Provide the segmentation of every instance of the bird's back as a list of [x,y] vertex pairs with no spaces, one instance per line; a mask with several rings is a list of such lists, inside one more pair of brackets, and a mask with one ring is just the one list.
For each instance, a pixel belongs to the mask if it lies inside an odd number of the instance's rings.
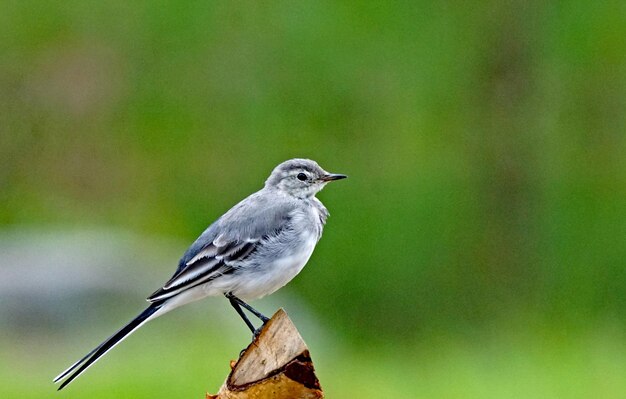
[[206,229],[188,249],[180,260],[175,275],[182,269],[208,245],[214,242],[218,244],[228,242],[237,242],[252,241],[276,232],[282,228],[288,220],[293,209],[297,207],[297,203],[284,196],[272,196],[265,188],[249,196],[234,206]]

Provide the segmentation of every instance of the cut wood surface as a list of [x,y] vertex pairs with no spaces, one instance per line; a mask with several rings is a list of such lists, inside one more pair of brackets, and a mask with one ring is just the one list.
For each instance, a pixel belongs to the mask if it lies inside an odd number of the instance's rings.
[[222,399],[307,398],[323,398],[323,393],[318,380],[315,374],[313,364],[307,347],[296,328],[283,309],[279,309],[265,325],[259,334],[241,354],[237,362],[231,362],[231,372],[217,394],[213,395],[207,394],[206,399]]

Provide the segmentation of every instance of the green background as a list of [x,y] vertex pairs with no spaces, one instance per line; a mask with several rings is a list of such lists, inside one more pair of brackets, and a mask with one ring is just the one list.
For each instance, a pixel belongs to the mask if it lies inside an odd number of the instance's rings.
[[393,2],[131,2],[49,1],[4,1],[0,15],[0,238],[5,307],[0,326],[0,397],[202,397],[204,391],[215,392],[249,335],[225,300],[209,299],[157,320],[125,342],[63,392],[57,395],[50,379],[142,309],[143,299],[168,278],[186,247],[211,221],[261,185],[275,164],[292,157],[315,158],[326,170],[350,175],[318,195],[332,213],[323,237],[306,269],[280,293],[254,304],[267,314],[284,305],[309,345],[327,397],[462,398],[619,398],[626,387],[626,3],[577,1]]

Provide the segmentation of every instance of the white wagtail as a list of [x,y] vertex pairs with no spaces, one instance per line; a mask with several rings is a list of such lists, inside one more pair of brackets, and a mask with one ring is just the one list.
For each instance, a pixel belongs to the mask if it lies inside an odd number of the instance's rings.
[[298,274],[307,262],[321,236],[329,212],[315,196],[328,182],[345,178],[345,175],[328,173],[314,161],[305,159],[291,159],[280,164],[272,172],[262,189],[240,202],[209,226],[189,248],[180,260],[176,272],[162,287],[147,298],[150,304],[143,312],[94,349],[55,378],[54,383],[64,379],[58,390],[63,388],[121,341],[145,323],[182,305],[210,296],[224,295],[253,333],[257,332],[241,307],[247,309],[264,323],[268,321],[266,317],[243,301],[262,297],[272,293],[286,284]]

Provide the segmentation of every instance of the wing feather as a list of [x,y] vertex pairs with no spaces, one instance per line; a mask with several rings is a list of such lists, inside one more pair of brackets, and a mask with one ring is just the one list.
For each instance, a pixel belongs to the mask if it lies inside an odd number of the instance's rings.
[[289,224],[295,204],[288,201],[273,201],[267,196],[262,196],[259,191],[235,206],[205,230],[185,253],[181,259],[174,275],[158,290],[148,297],[148,301],[155,302],[169,298],[187,289],[233,272],[239,267],[241,262],[253,254],[268,238],[276,235]]
[[213,251],[214,255],[210,257],[198,257],[198,260],[188,262],[187,267],[178,272],[159,289],[147,299],[152,302],[161,300],[173,296],[186,289],[212,280],[220,276],[234,271],[237,267],[236,263],[242,261],[253,253],[257,247],[258,241],[247,241],[240,243],[228,243],[223,247],[216,247]]

